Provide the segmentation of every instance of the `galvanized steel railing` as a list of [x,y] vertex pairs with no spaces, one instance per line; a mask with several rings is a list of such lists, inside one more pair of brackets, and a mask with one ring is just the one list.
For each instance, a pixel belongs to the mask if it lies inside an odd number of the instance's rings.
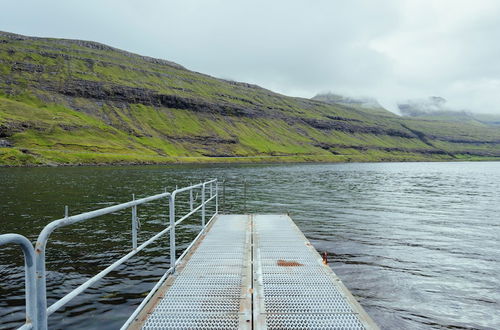
[[5,234],[0,236],[0,246],[12,243],[18,244],[23,250],[25,265],[25,273],[26,281],[25,285],[26,297],[25,296],[26,304],[26,320],[24,325],[20,329],[28,329],[37,328],[36,309],[35,277],[35,255],[33,246],[27,238],[21,235],[15,234]]
[[[34,249],[29,241],[23,236],[15,234],[8,234],[0,235],[0,245],[10,243],[20,244],[24,251],[26,268],[26,324],[21,328],[26,329],[47,329],[47,322],[48,316],[55,312],[93,284],[163,235],[170,231],[170,267],[139,307],[124,325],[126,327],[152,295],[169,274],[175,272],[175,267],[204,231],[206,224],[206,205],[215,198],[215,211],[210,220],[218,214],[218,182],[216,178],[202,183],[175,190],[171,193],[166,192],[148,197],[109,207],[72,216],[69,217],[67,207],[64,218],[49,223],[42,231],[39,236]],[[52,232],[58,228],[66,226],[122,210],[130,207],[132,211],[132,250],[127,254],[82,284],[47,308],[46,287],[46,265],[45,254],[47,242]],[[138,246],[137,239],[137,206],[149,202],[169,198],[169,226]],[[176,238],[175,227],[201,209],[202,229],[195,239],[178,259],[176,259]],[[189,192],[189,201],[190,211],[176,221],[175,197],[182,192]],[[201,189],[201,204],[194,208],[193,190]],[[207,186],[209,190],[208,199],[206,195]]]

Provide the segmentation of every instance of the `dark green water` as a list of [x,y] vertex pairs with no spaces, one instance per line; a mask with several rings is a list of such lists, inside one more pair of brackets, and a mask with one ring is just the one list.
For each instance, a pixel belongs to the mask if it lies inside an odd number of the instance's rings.
[[[317,249],[330,255],[330,265],[381,327],[398,329],[461,328],[500,329],[500,163],[379,163],[375,164],[287,165],[169,166],[42,168],[0,168],[0,233],[17,232],[34,241],[45,224],[62,216],[66,204],[74,214],[128,201],[133,193],[142,197],[194,183],[213,177],[228,178],[225,208],[226,213],[273,213],[289,213]],[[118,329],[168,266],[168,237],[161,241],[141,253],[50,317],[49,324],[53,329]],[[58,230],[51,237],[47,248],[49,305],[130,250],[130,209]],[[21,253],[15,248],[0,247],[0,328],[13,328],[20,325],[24,316],[24,277]],[[167,218],[167,202],[163,201],[139,208],[141,227],[139,238],[143,241],[164,228]],[[199,230],[200,217],[196,217],[181,226],[178,232],[180,249],[185,248]],[[243,199],[243,178],[249,181],[247,203]],[[186,209],[186,200],[181,200],[181,211]]]

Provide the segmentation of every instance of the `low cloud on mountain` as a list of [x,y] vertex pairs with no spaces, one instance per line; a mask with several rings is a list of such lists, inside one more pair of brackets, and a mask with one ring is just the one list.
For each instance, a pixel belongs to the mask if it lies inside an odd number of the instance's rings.
[[319,91],[333,90],[347,96],[364,95],[377,98],[382,105],[397,113],[397,104],[406,99],[424,98],[430,95],[440,95],[447,99],[451,108],[488,113],[500,113],[500,42],[500,2],[493,0],[458,0],[312,1],[265,1],[259,0],[248,2],[223,0],[215,1],[153,1],[141,2],[116,0],[104,1],[91,0],[79,2],[21,0],[4,3],[0,12],[0,30],[30,35],[94,40],[139,53],[174,61],[191,69],[220,77],[253,83],[289,95],[311,97]]

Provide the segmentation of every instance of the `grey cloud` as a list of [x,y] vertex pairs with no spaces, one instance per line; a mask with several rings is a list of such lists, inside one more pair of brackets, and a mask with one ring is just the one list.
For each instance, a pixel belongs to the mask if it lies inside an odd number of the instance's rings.
[[296,96],[311,97],[321,91],[331,91],[349,96],[365,96],[377,98],[387,108],[397,112],[397,103],[403,100],[439,95],[447,98],[449,107],[479,112],[500,113],[500,61],[500,20],[500,2],[492,0],[462,0],[376,1],[366,0],[344,1],[242,1],[228,0],[140,1],[62,1],[11,0],[3,1],[0,16],[0,29],[21,34],[94,40],[141,54],[172,60],[190,69],[220,77],[254,83],[281,93]]

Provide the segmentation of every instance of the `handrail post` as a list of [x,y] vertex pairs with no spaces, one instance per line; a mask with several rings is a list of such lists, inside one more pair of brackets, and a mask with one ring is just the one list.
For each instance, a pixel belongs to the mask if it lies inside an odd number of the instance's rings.
[[175,222],[175,199],[176,191],[174,191],[169,197],[169,206],[170,228],[170,267],[174,268],[172,272],[175,272],[176,254]]
[[247,181],[248,180],[244,179],[244,213],[248,212],[247,211]]
[[193,189],[190,189],[190,198],[189,203],[190,207],[190,211],[193,211],[194,206],[193,193]]
[[225,214],[226,195],[225,193],[226,187],[226,178],[223,178],[222,196],[222,213]]
[[215,201],[216,205],[215,214],[218,214],[218,179],[215,183]]
[[[46,289],[46,248],[48,239],[53,230],[58,226],[53,224],[58,222],[54,221],[45,226],[39,235],[36,243],[35,244],[35,273],[36,305],[36,315],[37,329],[42,330],[47,330],[48,326],[47,298]],[[69,211],[68,206],[65,206],[64,215],[64,219],[61,221],[69,221]]]
[[36,316],[38,327],[38,329],[43,330],[47,330],[47,312],[46,289],[46,280],[45,257],[45,253],[46,241],[42,243],[37,241],[36,245],[35,254],[35,268],[36,274],[35,278],[36,296],[37,303]]
[[[135,206],[132,206],[132,248],[135,250],[137,247],[137,205],[133,205]],[[135,199],[135,194],[132,194],[132,197],[134,201]]]
[[203,183],[202,188],[202,226],[205,227],[205,183]]
[[35,273],[35,253],[31,242],[24,236],[16,234],[5,234],[0,236],[0,245],[15,243],[20,246],[24,254],[25,274],[25,298],[26,318],[25,325],[30,326],[36,330],[38,329],[38,324],[36,315],[37,313],[36,294]]

